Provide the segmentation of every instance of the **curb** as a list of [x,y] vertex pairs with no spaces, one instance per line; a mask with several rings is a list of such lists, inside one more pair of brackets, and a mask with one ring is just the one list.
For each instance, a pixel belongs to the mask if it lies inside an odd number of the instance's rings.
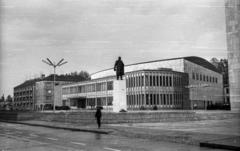
[[119,133],[117,134],[119,135],[132,138],[138,138],[152,140],[157,141],[161,141],[177,143],[183,144],[194,145],[199,146],[200,144],[200,140],[192,139],[188,137],[174,136],[159,135],[153,134],[146,134],[136,133],[128,131],[122,131],[118,130]]
[[210,143],[204,142],[200,142],[200,147],[207,147],[221,149],[235,150],[238,151],[240,150],[240,147],[234,146],[225,145],[219,144]]
[[61,129],[74,131],[89,132],[99,134],[108,134],[113,132],[111,131],[106,131],[96,130],[92,130],[77,128],[70,128],[66,127],[54,126],[48,125],[36,124],[28,123],[20,122],[10,121],[4,120],[0,120],[0,122],[4,122],[17,124],[21,124],[33,126],[46,127],[48,128]]

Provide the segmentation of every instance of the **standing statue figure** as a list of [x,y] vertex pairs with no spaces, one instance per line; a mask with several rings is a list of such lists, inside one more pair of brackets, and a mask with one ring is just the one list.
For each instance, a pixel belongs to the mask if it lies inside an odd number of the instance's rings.
[[118,57],[118,59],[115,63],[114,67],[114,71],[116,71],[117,80],[119,80],[119,75],[122,81],[122,77],[124,74],[124,64],[121,59],[121,57]]

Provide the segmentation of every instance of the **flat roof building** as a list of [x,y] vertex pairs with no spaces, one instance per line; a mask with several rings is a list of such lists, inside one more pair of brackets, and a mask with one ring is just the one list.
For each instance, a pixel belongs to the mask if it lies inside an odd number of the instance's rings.
[[[209,105],[215,102],[223,102],[223,87],[222,76],[214,66],[206,60],[199,57],[183,57],[181,58],[177,58],[145,62],[128,65],[124,67],[125,72],[124,79],[126,81],[127,101],[127,108],[133,110],[144,109],[151,109],[155,106],[160,109],[191,109],[197,104],[197,109],[204,109]],[[113,95],[113,82],[116,78],[113,68],[104,70],[91,74],[91,80],[69,84],[62,85],[62,94],[62,105],[75,106],[78,108],[89,108],[97,106],[102,106],[108,109],[112,109]]]

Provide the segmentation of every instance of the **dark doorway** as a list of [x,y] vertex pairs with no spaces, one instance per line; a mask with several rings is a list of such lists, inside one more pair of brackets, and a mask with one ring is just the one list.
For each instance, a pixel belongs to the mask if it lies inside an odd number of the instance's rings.
[[78,106],[76,107],[81,108],[86,108],[86,98],[79,98],[78,100],[77,98],[78,104]]

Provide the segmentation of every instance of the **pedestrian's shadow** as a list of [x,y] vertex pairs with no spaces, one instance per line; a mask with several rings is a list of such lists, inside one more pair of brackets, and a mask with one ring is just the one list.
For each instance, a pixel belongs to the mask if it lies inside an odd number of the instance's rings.
[[101,134],[96,133],[95,136],[95,140],[101,140]]

